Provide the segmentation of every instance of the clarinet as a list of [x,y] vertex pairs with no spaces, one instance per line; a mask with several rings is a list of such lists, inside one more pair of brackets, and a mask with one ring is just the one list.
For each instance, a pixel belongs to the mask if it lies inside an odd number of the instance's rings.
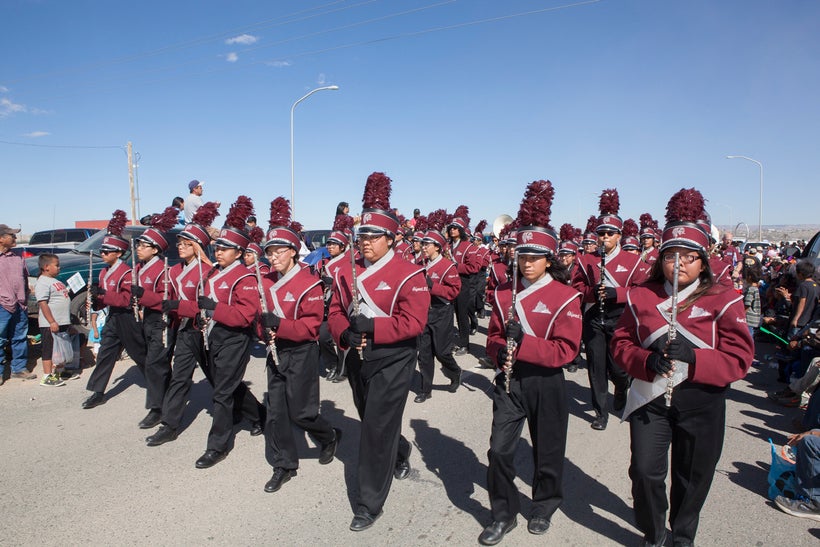
[[[350,254],[351,258],[351,270],[352,272],[351,277],[352,281],[351,286],[351,296],[353,308],[353,315],[359,315],[360,308],[359,305],[359,297],[357,283],[357,278],[354,248],[352,235],[351,238]],[[363,350],[360,346],[357,350],[359,357],[362,362],[364,361]]]
[[[506,342],[507,351],[506,360],[504,365],[505,383],[505,392],[510,395],[510,387],[513,362],[514,364],[513,354],[517,345],[515,341],[512,337],[508,337]],[[518,275],[518,265],[517,260],[518,256],[517,251],[514,254],[513,274],[511,298],[511,305],[508,311],[507,318],[508,323],[516,318],[515,309],[517,293]]]
[[601,258],[599,265],[599,270],[600,280],[598,290],[598,300],[600,319],[601,325],[605,325],[605,315],[606,311],[605,306],[605,298],[601,296],[601,288],[605,287],[605,278],[606,268],[605,270],[606,262],[606,249],[603,243],[599,247],[599,251]]
[[[679,291],[679,284],[678,279],[680,268],[680,256],[677,251],[674,256],[675,260],[674,264],[673,273],[671,304],[670,323],[668,333],[668,342],[675,340],[677,335],[677,314]],[[672,397],[674,385],[673,382],[673,375],[670,374],[667,383],[665,395],[664,394],[666,407],[671,407]]]
[[[167,312],[162,312],[162,344],[164,348],[168,348],[168,335],[169,317]],[[167,301],[169,297],[169,283],[168,258],[164,257],[164,268],[163,275],[164,289],[163,300]]]
[[[209,347],[207,331],[208,318],[205,310],[200,309],[201,330],[203,337],[203,342],[205,351],[209,351]],[[202,254],[200,250],[198,254],[198,265],[200,281],[198,289],[198,296],[204,296],[204,288],[205,278],[203,277],[202,264]]]
[[86,304],[87,308],[86,313],[86,324],[90,329],[92,320],[91,321],[92,311],[92,301],[91,288],[93,280],[93,252],[89,250],[89,263],[88,282],[86,300]]
[[[264,314],[268,313],[268,306],[262,279],[258,256],[254,263],[255,267],[255,272],[257,283],[257,287],[259,294],[262,312]],[[267,345],[274,365],[278,366],[278,360],[275,342],[275,332],[271,329],[266,329],[267,339]]]
[[[133,236],[131,240],[132,266],[132,286],[139,286],[139,281],[136,269],[136,258],[135,241]],[[140,322],[139,304],[138,299],[132,295],[132,308],[134,313],[134,317],[136,322]]]

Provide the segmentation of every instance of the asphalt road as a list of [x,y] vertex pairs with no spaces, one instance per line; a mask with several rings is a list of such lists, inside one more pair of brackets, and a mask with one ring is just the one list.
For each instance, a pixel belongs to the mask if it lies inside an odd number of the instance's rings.
[[[299,473],[277,493],[267,495],[262,488],[271,475],[262,437],[250,437],[247,428],[237,430],[235,446],[225,461],[208,470],[195,470],[194,461],[203,453],[210,422],[210,387],[198,370],[182,431],[177,441],[151,449],[144,444],[148,432],[136,428],[145,411],[141,376],[129,360],[118,362],[105,405],[89,411],[79,406],[86,397],[85,378],[58,388],[40,387],[37,381],[10,380],[0,388],[0,501],[0,545],[132,544],[147,545],[243,545],[264,544],[307,545],[474,545],[483,527],[491,520],[486,489],[486,462],[492,405],[488,395],[493,371],[477,368],[476,355],[483,355],[485,319],[468,356],[457,358],[465,371],[463,388],[453,395],[443,390],[446,380],[436,373],[440,388],[426,404],[414,404],[410,392],[404,418],[404,434],[413,444],[411,477],[393,484],[382,518],[366,532],[350,532],[359,428],[348,385],[321,381],[322,414],[345,433],[335,461],[323,467],[317,463],[318,448],[303,435]],[[818,545],[820,524],[783,514],[766,499],[770,436],[778,445],[785,441],[795,410],[778,407],[765,398],[765,391],[782,387],[774,383],[776,371],[764,366],[755,369],[729,393],[725,446],[701,520],[697,540],[700,545]],[[586,370],[566,374],[570,416],[564,480],[565,499],[546,536],[532,536],[526,531],[532,463],[527,432],[520,442],[517,458],[523,515],[502,544],[635,545],[642,539],[633,525],[628,467],[629,427],[612,417],[605,432],[592,431]],[[261,398],[267,380],[260,347],[245,376],[254,394]]]

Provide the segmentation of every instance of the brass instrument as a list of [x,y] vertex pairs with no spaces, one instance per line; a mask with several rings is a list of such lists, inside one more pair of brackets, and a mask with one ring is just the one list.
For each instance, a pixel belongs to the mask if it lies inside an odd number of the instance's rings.
[[[668,332],[667,343],[676,339],[677,333],[677,313],[679,293],[679,285],[678,278],[680,270],[680,253],[675,251],[674,258],[675,258],[673,272],[670,320],[670,324]],[[671,407],[672,397],[674,385],[673,382],[673,375],[670,373],[667,383],[665,395],[664,394],[666,407]]]
[[[517,345],[515,341],[512,337],[507,337],[507,350],[506,361],[503,368],[505,376],[505,390],[508,395],[510,392],[510,387],[512,371],[512,367],[514,362],[513,354]],[[515,309],[517,293],[518,275],[518,254],[516,250],[514,254],[513,275],[512,281],[511,304],[507,316],[508,323],[516,318]]]
[[[267,300],[263,284],[259,262],[259,258],[257,256],[254,263],[255,269],[255,274],[257,282],[257,287],[260,299],[261,307],[263,314],[268,313],[269,309],[267,304]],[[266,342],[274,365],[278,365],[278,359],[275,341],[275,332],[271,329],[266,329],[267,338]]]

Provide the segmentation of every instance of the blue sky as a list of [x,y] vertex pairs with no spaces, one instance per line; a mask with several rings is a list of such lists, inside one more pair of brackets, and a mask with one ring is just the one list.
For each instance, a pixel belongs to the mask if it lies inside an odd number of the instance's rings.
[[550,179],[557,190],[551,220],[556,229],[565,221],[583,227],[603,188],[618,187],[624,219],[648,212],[662,220],[668,198],[683,186],[702,190],[715,224],[747,223],[754,229],[758,221],[759,168],[754,163],[724,156],[745,154],[764,165],[764,224],[819,223],[816,199],[820,169],[820,3],[809,0],[607,0],[574,3],[560,0],[279,0],[191,0],[126,2],[97,0],[3,0],[0,9],[0,133],[0,222],[32,231],[73,225],[75,219],[108,218],[116,207],[130,212],[126,142],[137,152],[141,214],[160,211],[195,178],[205,182],[205,198],[222,202],[222,216],[239,193],[251,196],[264,226],[270,201],[280,195],[290,198],[290,109],[294,101],[317,86],[338,85],[340,90],[318,92],[295,108],[295,218],[309,228],[330,228],[337,202],[345,200],[358,212],[366,176],[384,170],[393,180],[392,205],[404,213],[469,205],[473,223],[505,213],[515,216],[526,185],[536,179]]

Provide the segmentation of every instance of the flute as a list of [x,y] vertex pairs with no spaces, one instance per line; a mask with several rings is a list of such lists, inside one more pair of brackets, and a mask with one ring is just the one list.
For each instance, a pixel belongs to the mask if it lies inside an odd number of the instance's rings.
[[[674,257],[674,262],[672,288],[670,320],[670,324],[668,332],[667,343],[676,339],[677,331],[677,316],[679,285],[678,278],[680,270],[680,256],[679,252],[675,252]],[[665,395],[665,403],[666,407],[671,407],[672,397],[674,385],[673,382],[673,374],[670,374],[667,383]]]
[[599,265],[599,272],[600,280],[598,290],[598,299],[600,318],[601,324],[605,325],[605,299],[601,294],[601,289],[605,287],[606,259],[606,248],[603,242],[599,247],[599,251],[601,258]]
[[[162,312],[162,344],[164,348],[168,348],[168,334],[169,318],[167,312]],[[163,300],[167,301],[169,297],[169,283],[168,258],[164,256],[164,268],[163,275],[164,289]]]
[[[201,331],[203,336],[203,342],[205,351],[209,351],[209,346],[207,332],[207,325],[208,319],[206,311],[200,308]],[[202,253],[200,249],[198,253],[198,264],[200,283],[198,289],[198,296],[204,296],[204,284],[205,280],[203,276],[202,265]]]
[[[139,286],[139,281],[136,269],[136,253],[135,240],[132,236],[131,241],[132,273],[132,286]],[[135,321],[140,323],[139,304],[138,299],[132,295],[132,306],[134,314]]]
[[93,279],[93,251],[89,251],[89,263],[88,282],[86,300],[87,311],[86,312],[86,325],[91,328],[92,305],[92,301],[91,288]]
[[[268,306],[262,279],[258,256],[254,263],[255,267],[255,273],[257,281],[257,286],[259,294],[262,312],[264,314],[268,313]],[[267,345],[272,358],[273,364],[278,366],[278,360],[275,342],[275,332],[271,329],[267,329],[266,333],[268,337]]]
[[[507,337],[507,351],[506,360],[504,365],[505,383],[505,390],[508,395],[510,392],[510,387],[512,371],[512,366],[514,361],[513,356],[516,346],[515,338]],[[515,319],[515,309],[517,293],[518,275],[518,255],[516,250],[514,254],[513,274],[511,298],[511,305],[508,311],[507,321],[509,322]]]
[[[350,248],[351,262],[351,277],[352,281],[351,286],[351,296],[353,308],[353,316],[359,315],[360,310],[359,301],[359,296],[357,284],[357,276],[355,260],[355,255],[353,241],[353,236],[351,236],[351,244]],[[364,361],[363,350],[360,346],[357,350],[360,360]]]

